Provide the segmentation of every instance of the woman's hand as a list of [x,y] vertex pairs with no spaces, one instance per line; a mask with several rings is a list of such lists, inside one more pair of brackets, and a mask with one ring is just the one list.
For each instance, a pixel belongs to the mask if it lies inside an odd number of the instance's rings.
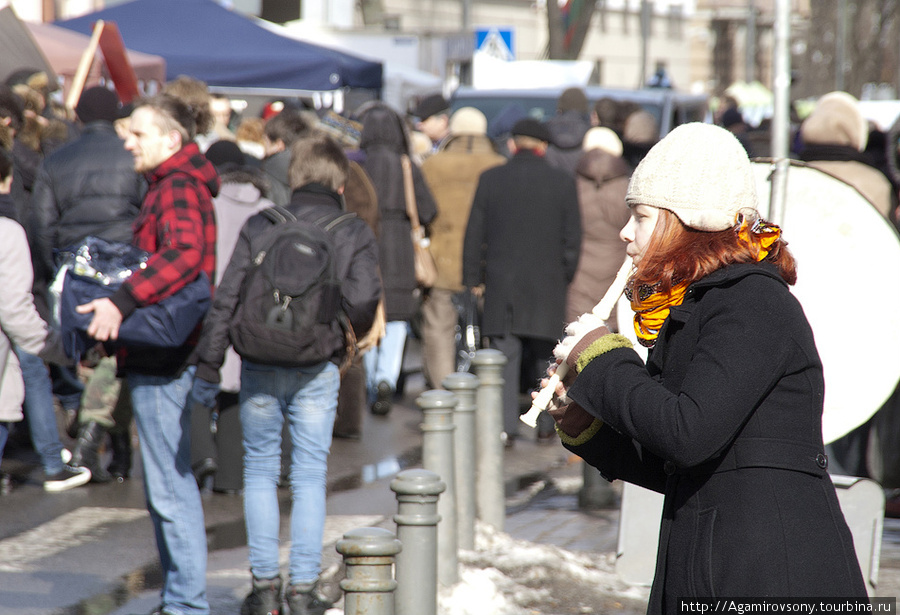
[[[568,399],[566,393],[574,378],[574,373],[570,370],[568,376],[558,383],[555,390],[549,406],[547,410],[554,419],[559,429],[571,438],[576,438],[589,428],[593,423],[595,419],[576,403]],[[541,380],[541,389],[549,385],[549,377],[556,372],[557,364],[549,366],[547,373],[548,377]],[[532,392],[532,398],[536,397],[538,392]]]

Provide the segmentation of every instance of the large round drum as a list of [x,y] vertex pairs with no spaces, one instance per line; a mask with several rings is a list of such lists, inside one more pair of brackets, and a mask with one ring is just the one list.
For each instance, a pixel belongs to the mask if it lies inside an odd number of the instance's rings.
[[[772,220],[769,213],[770,181],[774,167],[770,161],[753,162],[762,216],[783,227],[783,236],[797,261],[798,281],[792,290],[801,303],[814,332],[816,343],[824,368],[825,388],[823,432],[825,444],[833,441],[868,421],[894,391],[900,378],[900,362],[896,359],[900,344],[900,288],[894,272],[900,261],[900,240],[893,226],[851,185],[801,162],[790,161],[782,220]],[[617,311],[619,331],[631,338],[641,355],[645,350],[635,342],[630,304],[622,297]]]
[[797,261],[798,280],[792,291],[801,303],[814,332],[817,346],[824,367],[825,387],[823,435],[827,444],[866,422],[884,403],[893,392],[900,378],[900,363],[897,359],[900,336],[900,286],[894,279],[894,271],[900,260],[900,240],[894,228],[861,193],[845,182],[800,162],[792,161],[788,169],[786,196],[781,220],[772,220],[769,209],[773,163],[761,161],[754,164],[761,214],[782,227],[784,238]]

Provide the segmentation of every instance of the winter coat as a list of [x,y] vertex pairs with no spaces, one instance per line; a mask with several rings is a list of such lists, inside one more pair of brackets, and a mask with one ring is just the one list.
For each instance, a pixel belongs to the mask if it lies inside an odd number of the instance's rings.
[[565,171],[574,177],[576,168],[582,154],[582,144],[585,134],[591,127],[589,119],[583,114],[575,110],[570,110],[559,114],[547,121],[546,125],[552,136],[546,154],[546,160],[550,165]]
[[[216,243],[216,285],[220,284],[237,242],[240,231],[247,219],[263,208],[272,207],[272,202],[262,195],[261,184],[258,180],[259,173],[246,170],[235,170],[221,174],[222,185],[218,195],[213,201],[216,217],[217,238]],[[233,349],[229,349],[221,369],[220,388],[225,391],[235,392],[240,390],[240,358]]]
[[[342,307],[358,337],[364,336],[372,326],[376,308],[381,295],[381,285],[378,273],[377,246],[373,232],[362,219],[355,217],[336,226],[332,232],[336,249],[335,260],[341,284]],[[272,222],[262,214],[256,214],[248,219],[242,228],[230,260],[217,290],[213,305],[204,323],[204,327],[197,351],[198,362],[196,376],[210,382],[219,382],[219,371],[229,344],[229,331],[231,322],[239,301],[240,289],[251,263],[251,240],[272,227]],[[340,196],[315,183],[293,191],[291,203],[286,207],[299,219],[314,221],[329,215],[339,215],[342,209]],[[339,351],[331,360],[339,364],[344,352],[343,335],[337,325],[333,332]]]
[[[3,290],[0,306],[0,421],[18,421],[22,419],[22,404],[24,400],[24,385],[20,366],[12,346],[16,345],[26,352],[36,355],[43,349],[48,330],[46,323],[40,318],[34,304],[31,292],[33,277],[28,244],[25,232],[21,225],[12,218],[0,215],[0,236],[3,240],[0,244],[0,286]],[[10,205],[10,216],[15,216]],[[3,199],[11,203],[7,195]]]
[[549,340],[557,340],[564,328],[567,285],[574,277],[580,252],[581,225],[574,179],[563,171],[554,168],[531,150],[520,150],[508,163],[483,172],[479,180],[464,239],[463,282],[467,288],[485,284],[484,311],[481,331],[484,336],[512,335]]
[[625,196],[629,182],[630,168],[624,160],[599,149],[595,149],[583,153],[576,170],[576,183],[581,216],[582,230],[581,254],[575,276],[568,290],[566,317],[567,323],[575,320],[579,315],[591,311],[612,283],[625,257],[625,245],[618,234],[628,221],[631,213],[625,203]]
[[75,245],[91,234],[112,241],[130,242],[132,237],[132,224],[139,213],[146,186],[142,176],[134,171],[134,161],[110,122],[98,121],[88,124],[79,138],[61,147],[45,158],[35,181],[31,202],[36,276],[43,279],[50,279],[55,273],[54,250]]
[[288,148],[263,159],[261,163],[261,168],[267,175],[269,186],[269,192],[266,196],[277,205],[285,205],[290,201],[291,193],[289,178],[289,172],[291,157],[290,149]]
[[[407,212],[401,161],[401,156],[410,154],[409,140],[403,120],[388,106],[378,103],[368,107],[360,115],[363,124],[359,147],[365,154],[364,168],[375,188],[380,216],[378,241],[379,257],[384,290],[387,321],[410,320],[418,309],[417,283],[415,279],[413,250],[410,236],[411,225]],[[419,168],[413,162],[412,172],[417,208],[420,224],[427,226],[436,216],[436,206]]]
[[463,135],[449,138],[441,151],[425,160],[422,166],[422,172],[435,200],[438,214],[429,228],[430,250],[436,261],[438,277],[434,287],[454,291],[462,290],[462,267],[463,241],[474,194],[481,173],[488,169],[505,163],[506,159],[495,151],[490,140],[485,136]]
[[[219,193],[220,181],[214,166],[200,153],[196,144],[188,143],[146,175],[148,188],[140,213],[133,225],[133,245],[150,253],[146,266],[134,272],[110,298],[126,320],[137,307],[156,303],[176,293],[203,272],[211,282],[215,280],[216,254],[216,223],[212,199]],[[178,373],[186,364],[197,338],[197,332],[181,347],[176,349],[158,348],[130,348],[119,356],[119,369],[155,375],[171,376]]]
[[645,366],[631,348],[616,348],[591,360],[569,389],[568,396],[605,423],[598,433],[584,444],[568,447],[609,479],[622,479],[665,494],[656,571],[648,608],[649,614],[678,613],[677,598],[734,596],[821,597],[867,596],[851,537],[826,468],[822,431],[824,384],[822,365],[804,311],[771,264],[732,264],[691,285],[682,305],[672,308]]

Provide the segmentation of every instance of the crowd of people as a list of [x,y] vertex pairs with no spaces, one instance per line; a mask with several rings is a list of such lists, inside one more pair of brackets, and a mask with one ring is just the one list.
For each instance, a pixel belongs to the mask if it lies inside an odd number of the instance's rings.
[[[318,589],[328,455],[333,437],[360,439],[366,412],[385,419],[402,387],[403,350],[412,334],[422,340],[425,382],[435,389],[460,366],[461,313],[469,309],[480,316],[480,344],[504,354],[503,425],[506,446],[514,446],[533,390],[545,372],[565,325],[588,312],[609,287],[626,255],[645,259],[635,272],[642,285],[631,300],[639,316],[658,293],[667,310],[636,320],[655,352],[678,341],[662,324],[697,282],[704,289],[696,309],[716,315],[718,288],[736,284],[747,291],[718,301],[756,315],[770,308],[795,314],[784,335],[800,338],[796,371],[758,376],[779,383],[798,373],[821,374],[804,320],[783,290],[793,279],[793,263],[786,249],[758,248],[766,227],[748,222],[757,206],[745,183],[748,142],[736,106],[720,114],[720,126],[684,139],[721,166],[720,151],[741,170],[739,192],[718,189],[729,180],[674,172],[683,143],[660,148],[657,118],[639,107],[604,99],[591,103],[580,88],[565,89],[549,122],[514,115],[490,119],[472,106],[452,111],[441,93],[412,101],[406,113],[374,100],[342,116],[301,104],[268,105],[262,117],[239,117],[228,99],[187,76],[168,83],[160,94],[125,105],[105,86],[87,88],[71,114],[59,113],[50,103],[49,83],[39,75],[23,75],[0,89],[0,227],[6,240],[0,248],[0,272],[6,291],[0,305],[0,455],[7,440],[29,441],[42,462],[44,490],[52,492],[130,478],[135,432],[164,576],[158,614],[208,614],[205,590],[206,546],[201,491],[244,494],[252,587],[241,614],[276,613],[285,600],[292,614],[322,614],[331,603]],[[740,424],[766,419],[753,390],[737,400],[717,400],[747,412],[726,417],[700,416],[704,383],[684,415],[713,426],[711,432],[653,417],[677,410],[672,400],[692,386],[684,353],[660,365],[636,363],[613,323],[570,341],[573,373],[587,374],[562,386],[554,411],[541,414],[536,435],[541,442],[562,441],[610,478],[632,480],[670,494],[670,507],[692,502],[672,476],[695,482],[697,472],[720,476],[709,460],[732,448]],[[230,335],[234,319],[252,304],[247,286],[272,244],[274,216],[326,226],[340,283],[340,309],[326,316],[315,359],[297,362],[254,354]],[[869,132],[853,98],[843,92],[826,95],[799,131],[800,157],[857,187],[886,218],[896,213],[897,187],[863,157]],[[59,258],[90,237],[133,245],[147,258],[112,294],[78,305],[94,345],[80,357],[66,356],[59,334],[59,288],[67,270]],[[137,310],[164,302],[203,275],[210,283],[211,309],[187,340],[173,348],[118,345],[120,329]],[[694,595],[681,572],[687,537],[677,517],[666,532],[668,567],[659,568],[651,608],[663,609],[674,596]],[[745,239],[720,250],[716,268],[673,268],[665,243],[711,231]],[[426,288],[415,275],[410,206],[427,232],[438,276]],[[278,488],[283,484],[293,491],[290,564],[285,586],[278,560]],[[631,381],[647,403],[638,408],[621,389]],[[710,501],[719,501],[742,484],[724,480]],[[689,455],[677,435],[707,443]],[[806,420],[808,436],[822,419],[812,406]],[[840,520],[830,517],[836,543],[847,538]],[[777,307],[750,305],[765,294],[778,297]],[[741,594],[737,576],[713,580]],[[745,354],[763,341],[742,339],[736,354]],[[712,545],[713,570],[730,570]],[[833,491],[814,504],[835,511]],[[787,563],[805,547],[787,543]],[[730,372],[722,376],[721,391],[734,387]],[[693,255],[696,246],[687,241],[678,249]],[[67,434],[57,428],[57,414],[67,421]],[[825,474],[823,465],[796,473]],[[738,371],[765,371],[756,362]],[[852,574],[846,591],[860,589]]]

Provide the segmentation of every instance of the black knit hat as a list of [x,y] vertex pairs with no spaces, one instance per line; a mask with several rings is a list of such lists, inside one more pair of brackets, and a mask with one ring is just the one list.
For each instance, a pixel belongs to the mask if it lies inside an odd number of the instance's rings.
[[246,157],[234,141],[224,139],[220,139],[211,144],[205,153],[206,158],[217,168],[222,167],[227,164],[242,166],[246,165]]
[[113,122],[121,117],[121,108],[119,99],[116,93],[102,86],[94,86],[83,91],[75,108],[78,118],[85,124],[100,120]]
[[441,94],[434,94],[426,97],[420,101],[413,114],[422,122],[433,116],[444,112],[448,112],[450,106],[446,99]]
[[528,117],[520,120],[512,127],[511,134],[514,136],[525,136],[534,138],[544,142],[549,143],[551,139],[550,133],[547,127],[541,122],[536,119]]

